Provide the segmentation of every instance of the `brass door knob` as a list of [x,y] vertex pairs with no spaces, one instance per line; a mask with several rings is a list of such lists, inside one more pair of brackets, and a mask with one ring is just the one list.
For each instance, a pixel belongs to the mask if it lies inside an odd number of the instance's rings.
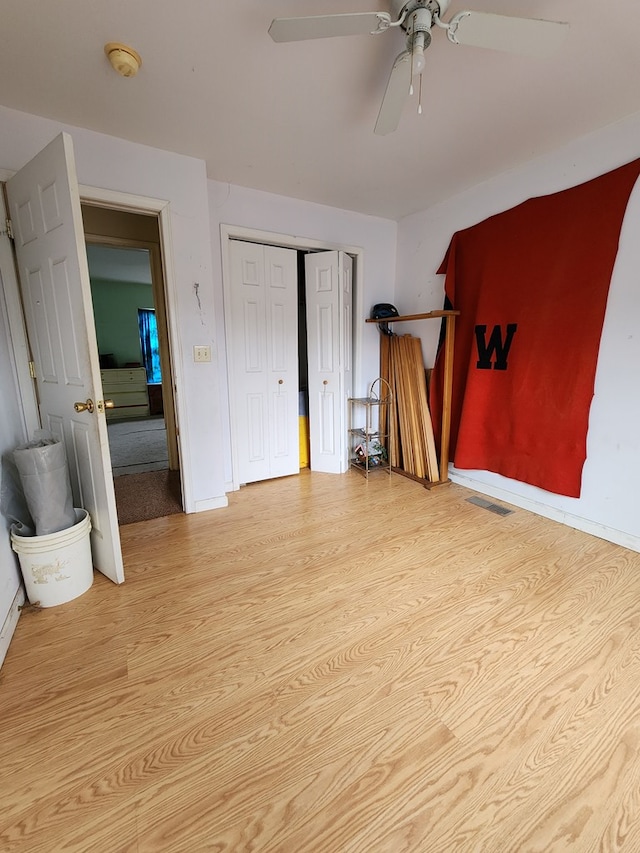
[[94,405],[93,400],[89,398],[84,402],[74,402],[74,410],[78,413],[85,411],[92,413],[94,412]]
[[282,380],[281,378],[279,381],[278,379],[278,384],[282,385],[284,382],[283,378]]
[[96,408],[99,413],[104,413],[106,409],[114,409],[115,407],[114,401],[110,399],[102,400],[97,401]]
[[328,385],[328,380],[324,379],[326,380],[323,380],[323,385]]

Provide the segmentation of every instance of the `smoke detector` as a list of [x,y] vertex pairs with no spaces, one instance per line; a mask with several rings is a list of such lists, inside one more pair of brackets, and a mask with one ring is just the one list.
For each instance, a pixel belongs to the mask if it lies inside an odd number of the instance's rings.
[[115,71],[123,77],[131,77],[136,75],[142,63],[141,57],[134,49],[127,45],[113,42],[105,44],[104,49],[105,53]]

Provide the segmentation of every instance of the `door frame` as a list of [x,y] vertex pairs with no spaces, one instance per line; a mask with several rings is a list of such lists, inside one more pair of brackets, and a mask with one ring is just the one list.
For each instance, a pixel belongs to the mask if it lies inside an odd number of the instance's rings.
[[190,458],[186,431],[180,429],[180,424],[187,422],[181,390],[185,385],[181,360],[174,355],[182,351],[178,327],[176,319],[178,315],[170,223],[171,217],[170,203],[164,200],[80,184],[81,203],[131,213],[153,215],[157,217],[159,230],[167,326],[171,359],[173,402],[178,450],[183,507],[185,513],[194,512],[192,477],[190,466],[184,464],[184,460]]
[[[364,248],[303,237],[226,224],[220,224],[224,311],[224,317],[226,352],[226,370],[229,408],[232,474],[232,490],[239,490],[236,431],[237,415],[234,396],[231,392],[233,385],[229,360],[229,354],[233,352],[233,332],[230,305],[231,275],[230,240],[239,240],[305,251],[341,251],[353,257],[355,263],[353,311],[354,322],[352,363],[353,367],[353,388],[359,388],[361,378],[361,359],[364,325],[355,322],[355,318],[363,316]],[[342,441],[347,442],[346,434]]]

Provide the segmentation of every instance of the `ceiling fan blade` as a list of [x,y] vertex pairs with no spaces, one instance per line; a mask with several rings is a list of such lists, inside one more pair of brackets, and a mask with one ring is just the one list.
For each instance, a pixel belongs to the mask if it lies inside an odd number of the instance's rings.
[[396,59],[392,68],[374,130],[377,135],[385,135],[395,131],[398,126],[404,105],[409,93],[412,78],[411,69],[411,55],[408,51],[404,51]]
[[386,30],[391,20],[390,14],[383,12],[372,12],[368,13],[356,13],[290,18],[278,18],[273,20],[268,32],[275,42],[284,42],[342,36],[365,35]]
[[533,56],[542,56],[550,54],[560,48],[568,33],[569,23],[520,18],[480,12],[463,11],[455,16],[449,23],[447,35],[453,43],[516,53]]

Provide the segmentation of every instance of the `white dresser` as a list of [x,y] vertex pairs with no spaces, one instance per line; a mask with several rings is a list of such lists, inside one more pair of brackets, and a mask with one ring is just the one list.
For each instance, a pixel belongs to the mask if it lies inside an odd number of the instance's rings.
[[113,399],[114,408],[106,410],[107,419],[111,420],[149,416],[150,412],[146,372],[145,368],[122,368],[101,370],[104,399]]

